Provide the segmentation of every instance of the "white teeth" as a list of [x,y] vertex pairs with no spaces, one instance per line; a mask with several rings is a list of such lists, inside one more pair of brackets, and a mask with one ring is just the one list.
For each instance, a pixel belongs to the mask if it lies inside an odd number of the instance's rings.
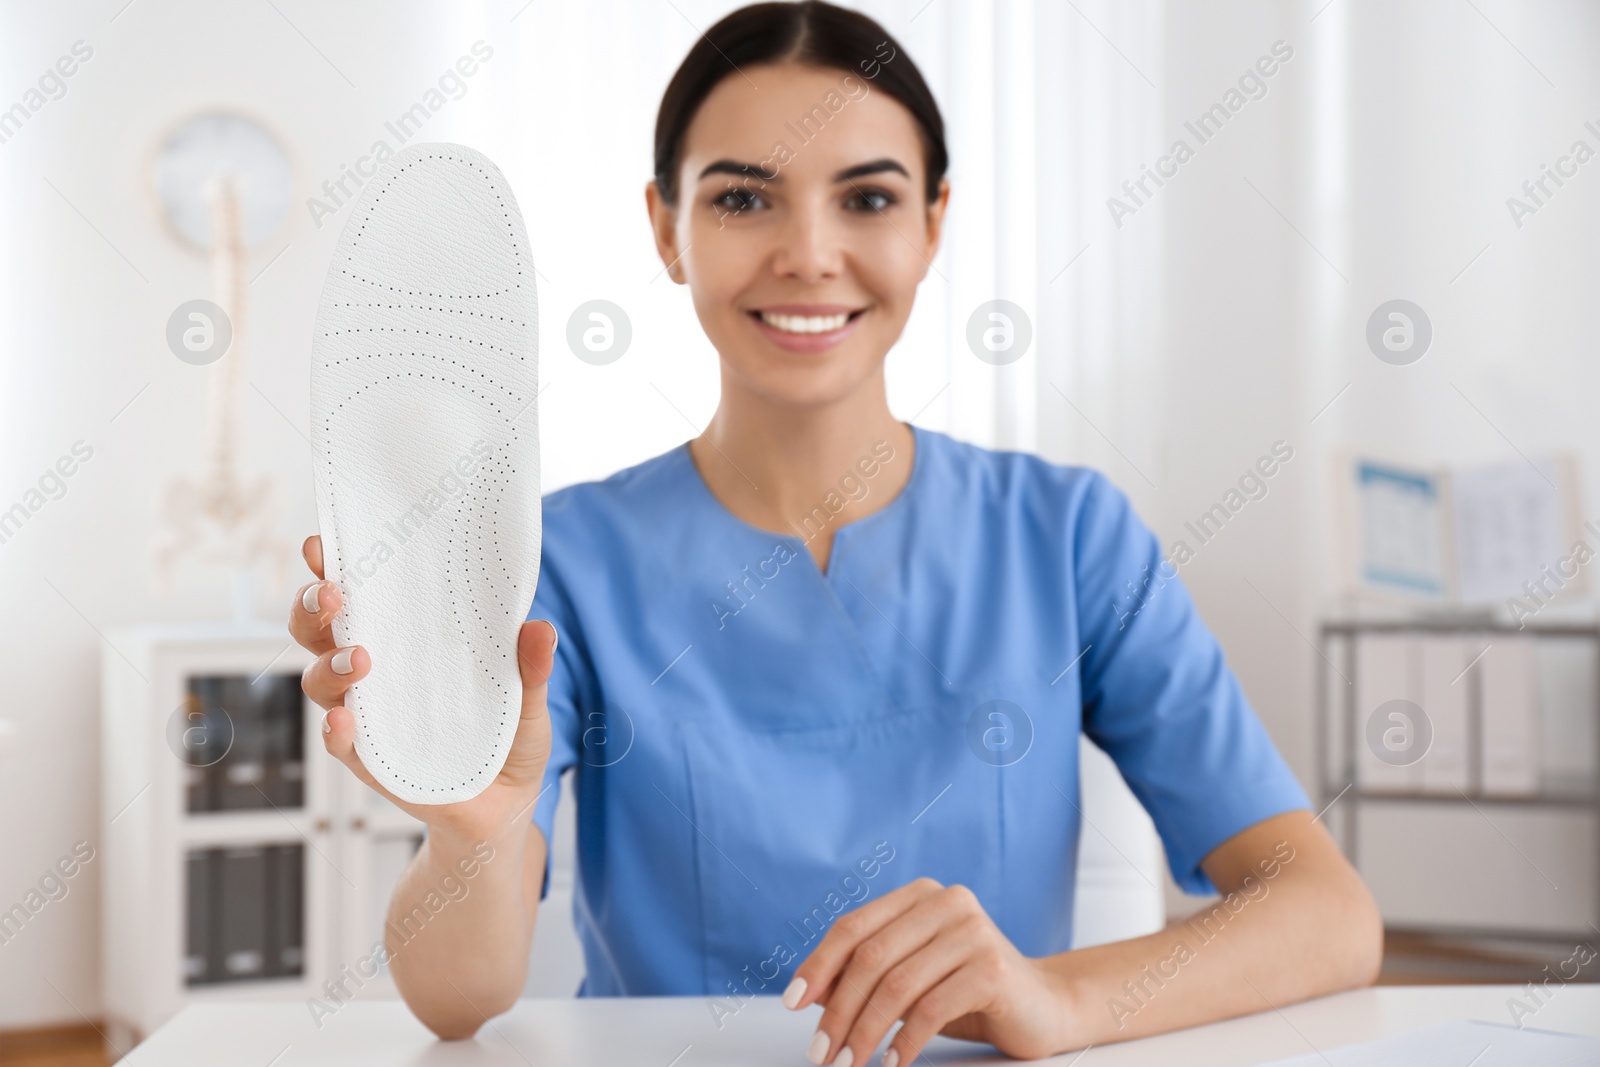
[[763,321],[774,328],[787,332],[806,334],[825,333],[840,329],[848,322],[850,314],[846,313],[830,316],[791,316],[762,311],[760,314]]

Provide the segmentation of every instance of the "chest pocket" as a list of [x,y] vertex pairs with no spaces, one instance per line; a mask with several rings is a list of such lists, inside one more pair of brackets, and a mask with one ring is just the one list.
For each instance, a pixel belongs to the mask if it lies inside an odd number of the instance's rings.
[[973,747],[971,722],[984,700],[974,692],[957,692],[917,707],[889,706],[854,723],[801,730],[761,730],[738,721],[688,722],[680,733],[695,826],[695,862],[705,943],[705,990],[712,996],[780,991],[795,967],[814,949],[837,916],[922,876],[970,887],[991,912],[1000,906],[1004,809],[1001,768]]

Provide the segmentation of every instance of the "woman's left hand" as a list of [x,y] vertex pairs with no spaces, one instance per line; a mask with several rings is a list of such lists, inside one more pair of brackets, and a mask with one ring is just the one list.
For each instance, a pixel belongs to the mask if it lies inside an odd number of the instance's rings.
[[1033,1059],[1064,1051],[1061,1035],[1067,1006],[1058,981],[1035,961],[1022,955],[998,929],[969,888],[923,877],[839,917],[797,971],[783,1000],[792,1009],[819,1002],[825,1006],[808,1056],[813,1063],[835,1067],[862,1067],[897,1018],[906,1020],[884,1054],[885,1067],[910,1066],[934,1034],[990,1043],[1014,1058]]

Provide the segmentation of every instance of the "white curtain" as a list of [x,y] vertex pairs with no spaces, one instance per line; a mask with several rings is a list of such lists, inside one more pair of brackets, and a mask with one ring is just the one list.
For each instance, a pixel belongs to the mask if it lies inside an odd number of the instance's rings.
[[[1150,310],[1159,303],[1159,203],[1118,231],[1104,203],[1126,177],[1135,176],[1160,132],[1161,6],[1154,2],[937,3],[912,24],[927,42],[907,41],[914,55],[938,55],[931,77],[949,128],[954,189],[950,233],[939,266],[950,282],[940,290],[925,285],[921,301],[942,306],[932,331],[918,339],[942,352],[946,379],[954,383],[923,418],[960,436],[996,447],[1036,451],[1051,459],[1100,465],[1127,480],[1136,475],[1119,453],[1146,467],[1154,457],[1150,412],[1129,390],[1152,360],[1157,341]],[[966,344],[966,321],[978,304],[996,297],[1019,304],[1032,321],[1032,349],[1014,363],[993,367],[977,359]],[[892,383],[908,377],[903,362],[891,365]]]

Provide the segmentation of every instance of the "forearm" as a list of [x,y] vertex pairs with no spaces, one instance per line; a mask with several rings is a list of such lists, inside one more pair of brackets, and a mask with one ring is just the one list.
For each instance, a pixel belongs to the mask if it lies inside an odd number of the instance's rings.
[[1037,961],[1054,977],[1067,1010],[1064,1048],[1119,1041],[1270,1009],[1309,998],[1372,983],[1381,964],[1382,930],[1375,906],[1361,879],[1343,863],[1282,843],[1275,877],[1252,876],[1218,903],[1149,936],[1060,954]]
[[444,1039],[470,1037],[488,1017],[510,1008],[524,987],[545,862],[546,843],[538,828],[520,821],[489,837],[470,840],[433,827],[397,886],[390,903],[385,933],[392,975],[403,998],[421,1021]]

